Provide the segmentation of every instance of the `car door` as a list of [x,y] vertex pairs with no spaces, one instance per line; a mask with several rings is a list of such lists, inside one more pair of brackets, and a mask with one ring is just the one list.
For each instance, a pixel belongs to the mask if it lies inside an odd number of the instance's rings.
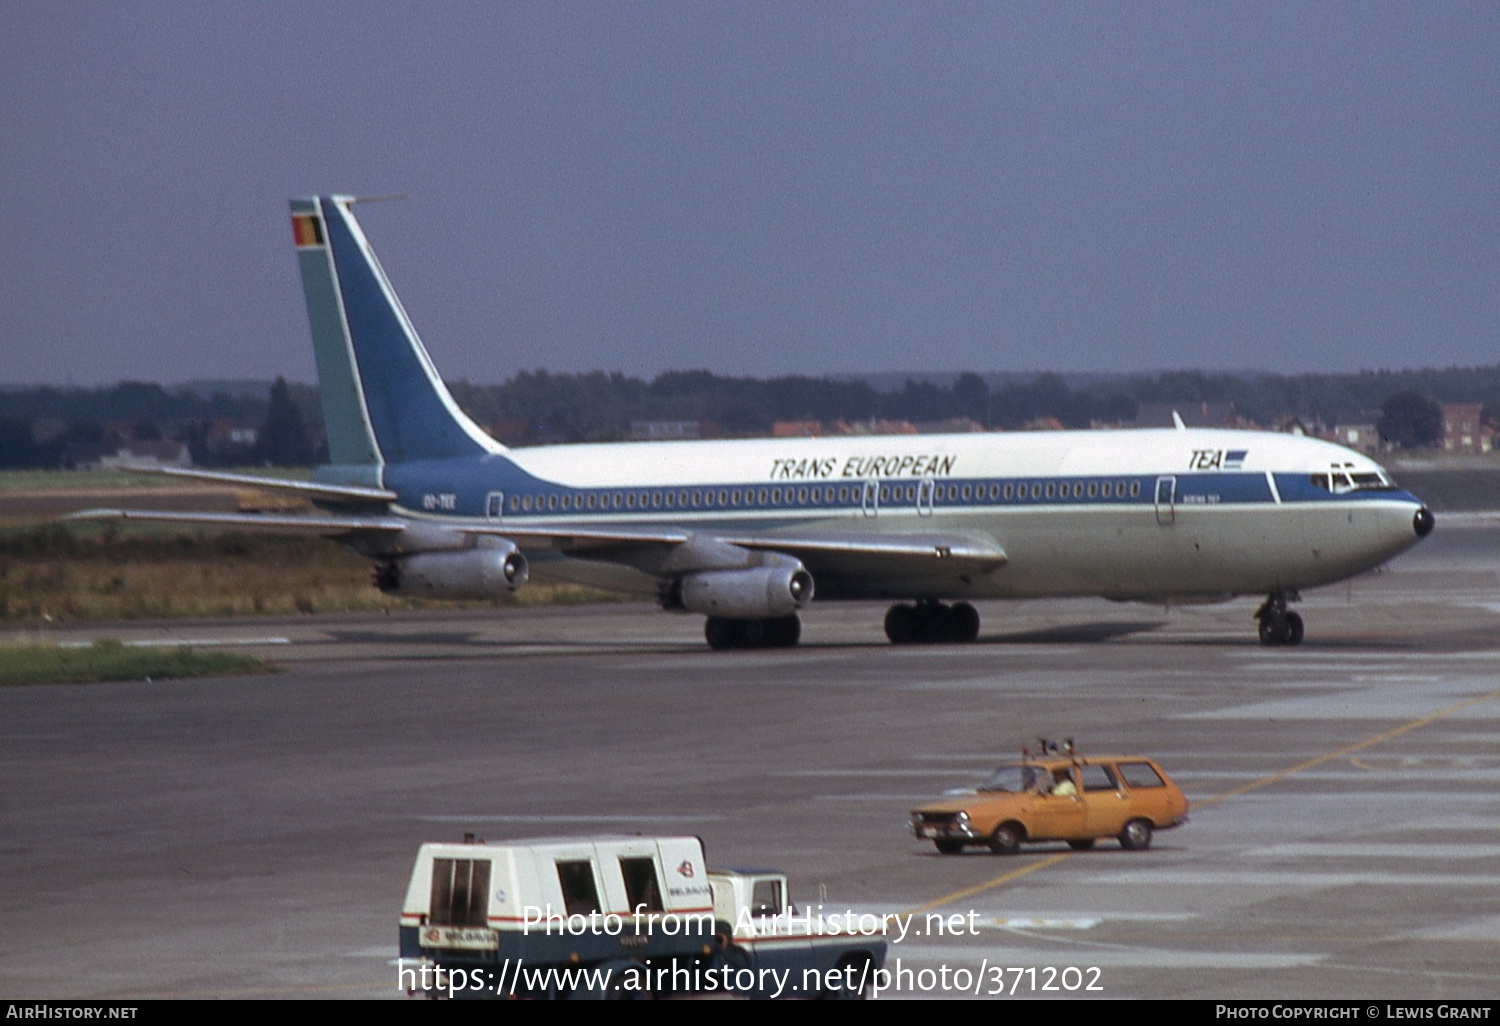
[[1086,764],[1080,768],[1081,789],[1086,829],[1091,837],[1106,837],[1118,834],[1131,815],[1130,797],[1123,789],[1119,778],[1111,766],[1101,764]]
[[1071,839],[1085,836],[1085,809],[1081,796],[1077,791],[1077,779],[1071,770],[1054,770],[1055,777],[1066,778],[1074,785],[1072,794],[1059,794],[1052,791],[1037,794],[1032,800],[1025,825],[1028,837],[1034,839]]

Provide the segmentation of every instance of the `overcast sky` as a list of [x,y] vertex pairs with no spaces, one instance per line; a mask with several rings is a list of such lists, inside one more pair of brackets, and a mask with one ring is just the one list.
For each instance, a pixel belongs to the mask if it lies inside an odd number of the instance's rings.
[[642,376],[686,368],[759,376],[879,371],[1223,369],[1332,372],[1500,361],[1500,3],[1423,2],[942,3],[804,2],[165,3],[2,0],[0,21],[0,382],[96,384],[131,379],[315,377],[285,200],[330,191],[409,198],[356,208],[367,233],[444,376],[496,383],[520,369],[615,370]]

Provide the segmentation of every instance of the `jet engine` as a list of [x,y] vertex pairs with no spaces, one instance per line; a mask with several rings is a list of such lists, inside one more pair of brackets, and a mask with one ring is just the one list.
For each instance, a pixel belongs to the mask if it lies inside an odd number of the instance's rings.
[[764,566],[744,569],[709,571],[686,575],[671,582],[662,594],[662,607],[730,619],[775,618],[791,615],[806,606],[813,596],[814,584],[811,574],[799,563],[793,561],[788,565]]
[[525,556],[511,542],[460,551],[418,553],[388,560],[376,568],[376,583],[381,591],[446,599],[480,599],[498,597],[521,586],[529,578],[529,566]]

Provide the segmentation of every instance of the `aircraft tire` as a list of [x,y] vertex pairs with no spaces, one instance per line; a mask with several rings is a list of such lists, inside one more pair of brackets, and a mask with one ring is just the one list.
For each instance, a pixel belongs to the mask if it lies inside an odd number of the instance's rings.
[[1259,623],[1259,638],[1262,645],[1269,646],[1276,646],[1284,643],[1285,628],[1284,623],[1278,623],[1281,618],[1269,614],[1261,617]]
[[764,647],[776,647],[787,648],[794,647],[799,643],[801,631],[800,618],[794,614],[783,617],[764,620]]
[[917,641],[924,644],[942,643],[951,640],[954,630],[954,624],[951,608],[937,602],[921,602],[915,608],[915,617],[917,625]]
[[738,622],[719,617],[710,616],[705,621],[705,638],[711,649],[718,650],[728,650],[739,646]]
[[980,627],[980,617],[975,607],[967,602],[959,602],[952,607],[950,612],[953,640],[963,643],[969,643],[977,639]]
[[1300,645],[1304,637],[1304,625],[1303,620],[1299,614],[1293,612],[1286,614],[1285,623],[1285,631],[1283,643],[1290,646]]
[[775,621],[764,619],[748,619],[735,621],[739,634],[739,648],[758,648],[767,647],[770,643],[771,630],[770,625]]
[[1268,613],[1259,618],[1259,637],[1262,644],[1268,646],[1296,646],[1303,642],[1305,629],[1302,617],[1293,611],[1282,614]]
[[705,622],[705,638],[711,649],[718,650],[789,647],[794,647],[799,643],[801,631],[800,618],[793,614],[785,617],[760,619],[737,619],[709,616]]
[[894,605],[889,609],[884,622],[884,630],[889,641],[893,644],[901,645],[914,643],[920,640],[920,623],[917,607],[903,603]]

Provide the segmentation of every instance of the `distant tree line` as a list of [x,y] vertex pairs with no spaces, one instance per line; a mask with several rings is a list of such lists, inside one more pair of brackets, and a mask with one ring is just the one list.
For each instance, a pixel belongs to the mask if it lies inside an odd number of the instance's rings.
[[527,422],[536,440],[605,441],[627,437],[632,422],[646,420],[710,421],[727,435],[764,434],[775,421],[808,420],[831,421],[905,420],[916,423],[968,418],[989,429],[1018,430],[1048,417],[1071,429],[1132,422],[1143,404],[1232,405],[1240,418],[1266,426],[1288,416],[1325,424],[1377,422],[1389,397],[1403,393],[1427,399],[1427,416],[1442,402],[1481,402],[1492,421],[1500,420],[1500,366],[1330,375],[1211,374],[1188,371],[1145,376],[1070,378],[1054,373],[994,376],[962,373],[948,379],[906,380],[900,388],[879,391],[866,381],[800,377],[765,379],[720,377],[705,371],[667,372],[648,382],[616,373],[553,374],[544,370],[524,371],[500,385],[449,384],[458,402],[484,425],[506,416]]
[[[918,423],[967,418],[989,429],[1016,430],[1048,419],[1073,428],[1132,422],[1142,404],[1232,405],[1240,418],[1267,426],[1288,415],[1325,424],[1377,422],[1390,441],[1408,447],[1431,445],[1440,429],[1440,402],[1478,402],[1492,424],[1500,423],[1500,366],[1320,375],[1216,374],[1188,371],[1146,376],[1068,376],[1052,373],[981,376],[975,373],[907,380],[898,388],[879,389],[867,381],[796,376],[762,379],[718,376],[706,371],[671,371],[648,381],[617,373],[554,374],[544,370],[523,371],[499,385],[449,384],[457,400],[474,419],[487,426],[503,420],[524,425],[528,442],[609,441],[628,437],[633,423],[644,421],[707,421],[723,436],[766,434],[775,421],[907,421]],[[0,390],[0,468],[65,466],[68,453],[122,439],[170,439],[186,443],[197,465],[300,465],[326,458],[316,387],[278,381],[263,395],[200,392],[133,381],[96,389],[37,387]],[[228,441],[221,428],[227,423],[255,428],[255,443]]]
[[[316,439],[321,438],[321,416],[315,387],[277,381],[266,394],[203,392],[187,387],[167,389],[159,385],[132,381],[101,388],[17,387],[0,390],[0,469],[61,468],[77,462],[83,454],[112,453],[128,441],[151,442],[169,440],[185,443],[198,466],[228,466],[252,464],[304,465],[319,457]],[[249,428],[256,441],[238,441],[218,429],[227,426]]]

